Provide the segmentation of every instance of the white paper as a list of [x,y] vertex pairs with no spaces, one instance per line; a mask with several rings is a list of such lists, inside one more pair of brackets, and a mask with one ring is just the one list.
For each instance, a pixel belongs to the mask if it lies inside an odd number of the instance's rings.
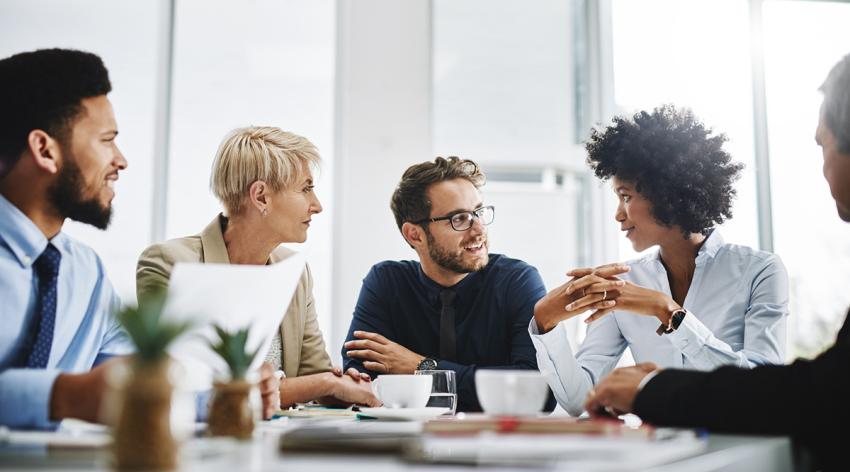
[[192,320],[194,324],[190,330],[173,343],[169,349],[170,355],[185,369],[180,382],[182,388],[198,391],[210,389],[215,377],[228,375],[227,364],[209,347],[209,343],[218,339],[212,326],[214,322],[229,332],[250,327],[247,346],[249,352],[261,347],[251,366],[252,370],[259,368],[281,323],[305,266],[305,257],[301,254],[295,254],[282,261],[271,265],[210,264],[206,263],[176,263],[170,279],[168,297],[163,314],[164,319],[173,321]]

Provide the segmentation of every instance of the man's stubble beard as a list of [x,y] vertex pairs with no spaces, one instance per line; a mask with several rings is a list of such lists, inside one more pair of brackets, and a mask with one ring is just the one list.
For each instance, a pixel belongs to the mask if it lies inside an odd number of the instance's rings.
[[465,274],[482,270],[486,267],[489,261],[489,244],[485,239],[484,246],[488,252],[480,263],[477,261],[471,264],[463,261],[463,253],[454,253],[439,246],[430,231],[425,228],[426,238],[428,245],[428,252],[429,256],[435,263],[444,268],[460,274]]

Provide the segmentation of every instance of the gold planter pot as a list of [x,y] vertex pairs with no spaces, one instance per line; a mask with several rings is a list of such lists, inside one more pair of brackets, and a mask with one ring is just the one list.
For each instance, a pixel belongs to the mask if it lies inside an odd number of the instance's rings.
[[166,360],[150,365],[138,364],[134,358],[129,377],[119,390],[120,400],[119,413],[115,427],[113,448],[115,465],[119,470],[167,470],[176,468],[177,460],[178,446],[171,429],[171,413],[173,393],[173,387],[168,374],[171,360]]
[[254,385],[243,380],[224,383],[215,383],[212,398],[209,405],[208,426],[209,434],[213,436],[227,436],[242,439],[248,439],[252,437],[255,425],[255,411],[251,402],[251,395]]

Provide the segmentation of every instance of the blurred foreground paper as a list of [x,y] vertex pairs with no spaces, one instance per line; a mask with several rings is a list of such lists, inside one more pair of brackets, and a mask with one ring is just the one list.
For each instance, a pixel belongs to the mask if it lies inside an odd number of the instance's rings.
[[209,348],[209,342],[218,339],[212,327],[215,322],[229,332],[250,327],[247,348],[249,352],[261,347],[250,368],[255,369],[262,363],[283,318],[305,266],[305,257],[301,254],[295,254],[280,262],[265,266],[228,264],[176,263],[170,279],[168,296],[163,316],[166,320],[192,320],[194,324],[192,328],[171,345],[169,353],[185,370],[180,380],[181,388],[198,391],[211,388],[213,379],[228,374],[226,363]]

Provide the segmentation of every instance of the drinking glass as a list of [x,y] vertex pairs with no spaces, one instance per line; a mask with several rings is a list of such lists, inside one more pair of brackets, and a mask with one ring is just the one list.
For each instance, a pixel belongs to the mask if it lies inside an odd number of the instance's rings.
[[456,375],[455,371],[449,370],[417,370],[414,375],[428,375],[432,376],[432,391],[426,407],[434,407],[449,408],[450,412],[445,414],[455,415],[457,404],[457,396]]

